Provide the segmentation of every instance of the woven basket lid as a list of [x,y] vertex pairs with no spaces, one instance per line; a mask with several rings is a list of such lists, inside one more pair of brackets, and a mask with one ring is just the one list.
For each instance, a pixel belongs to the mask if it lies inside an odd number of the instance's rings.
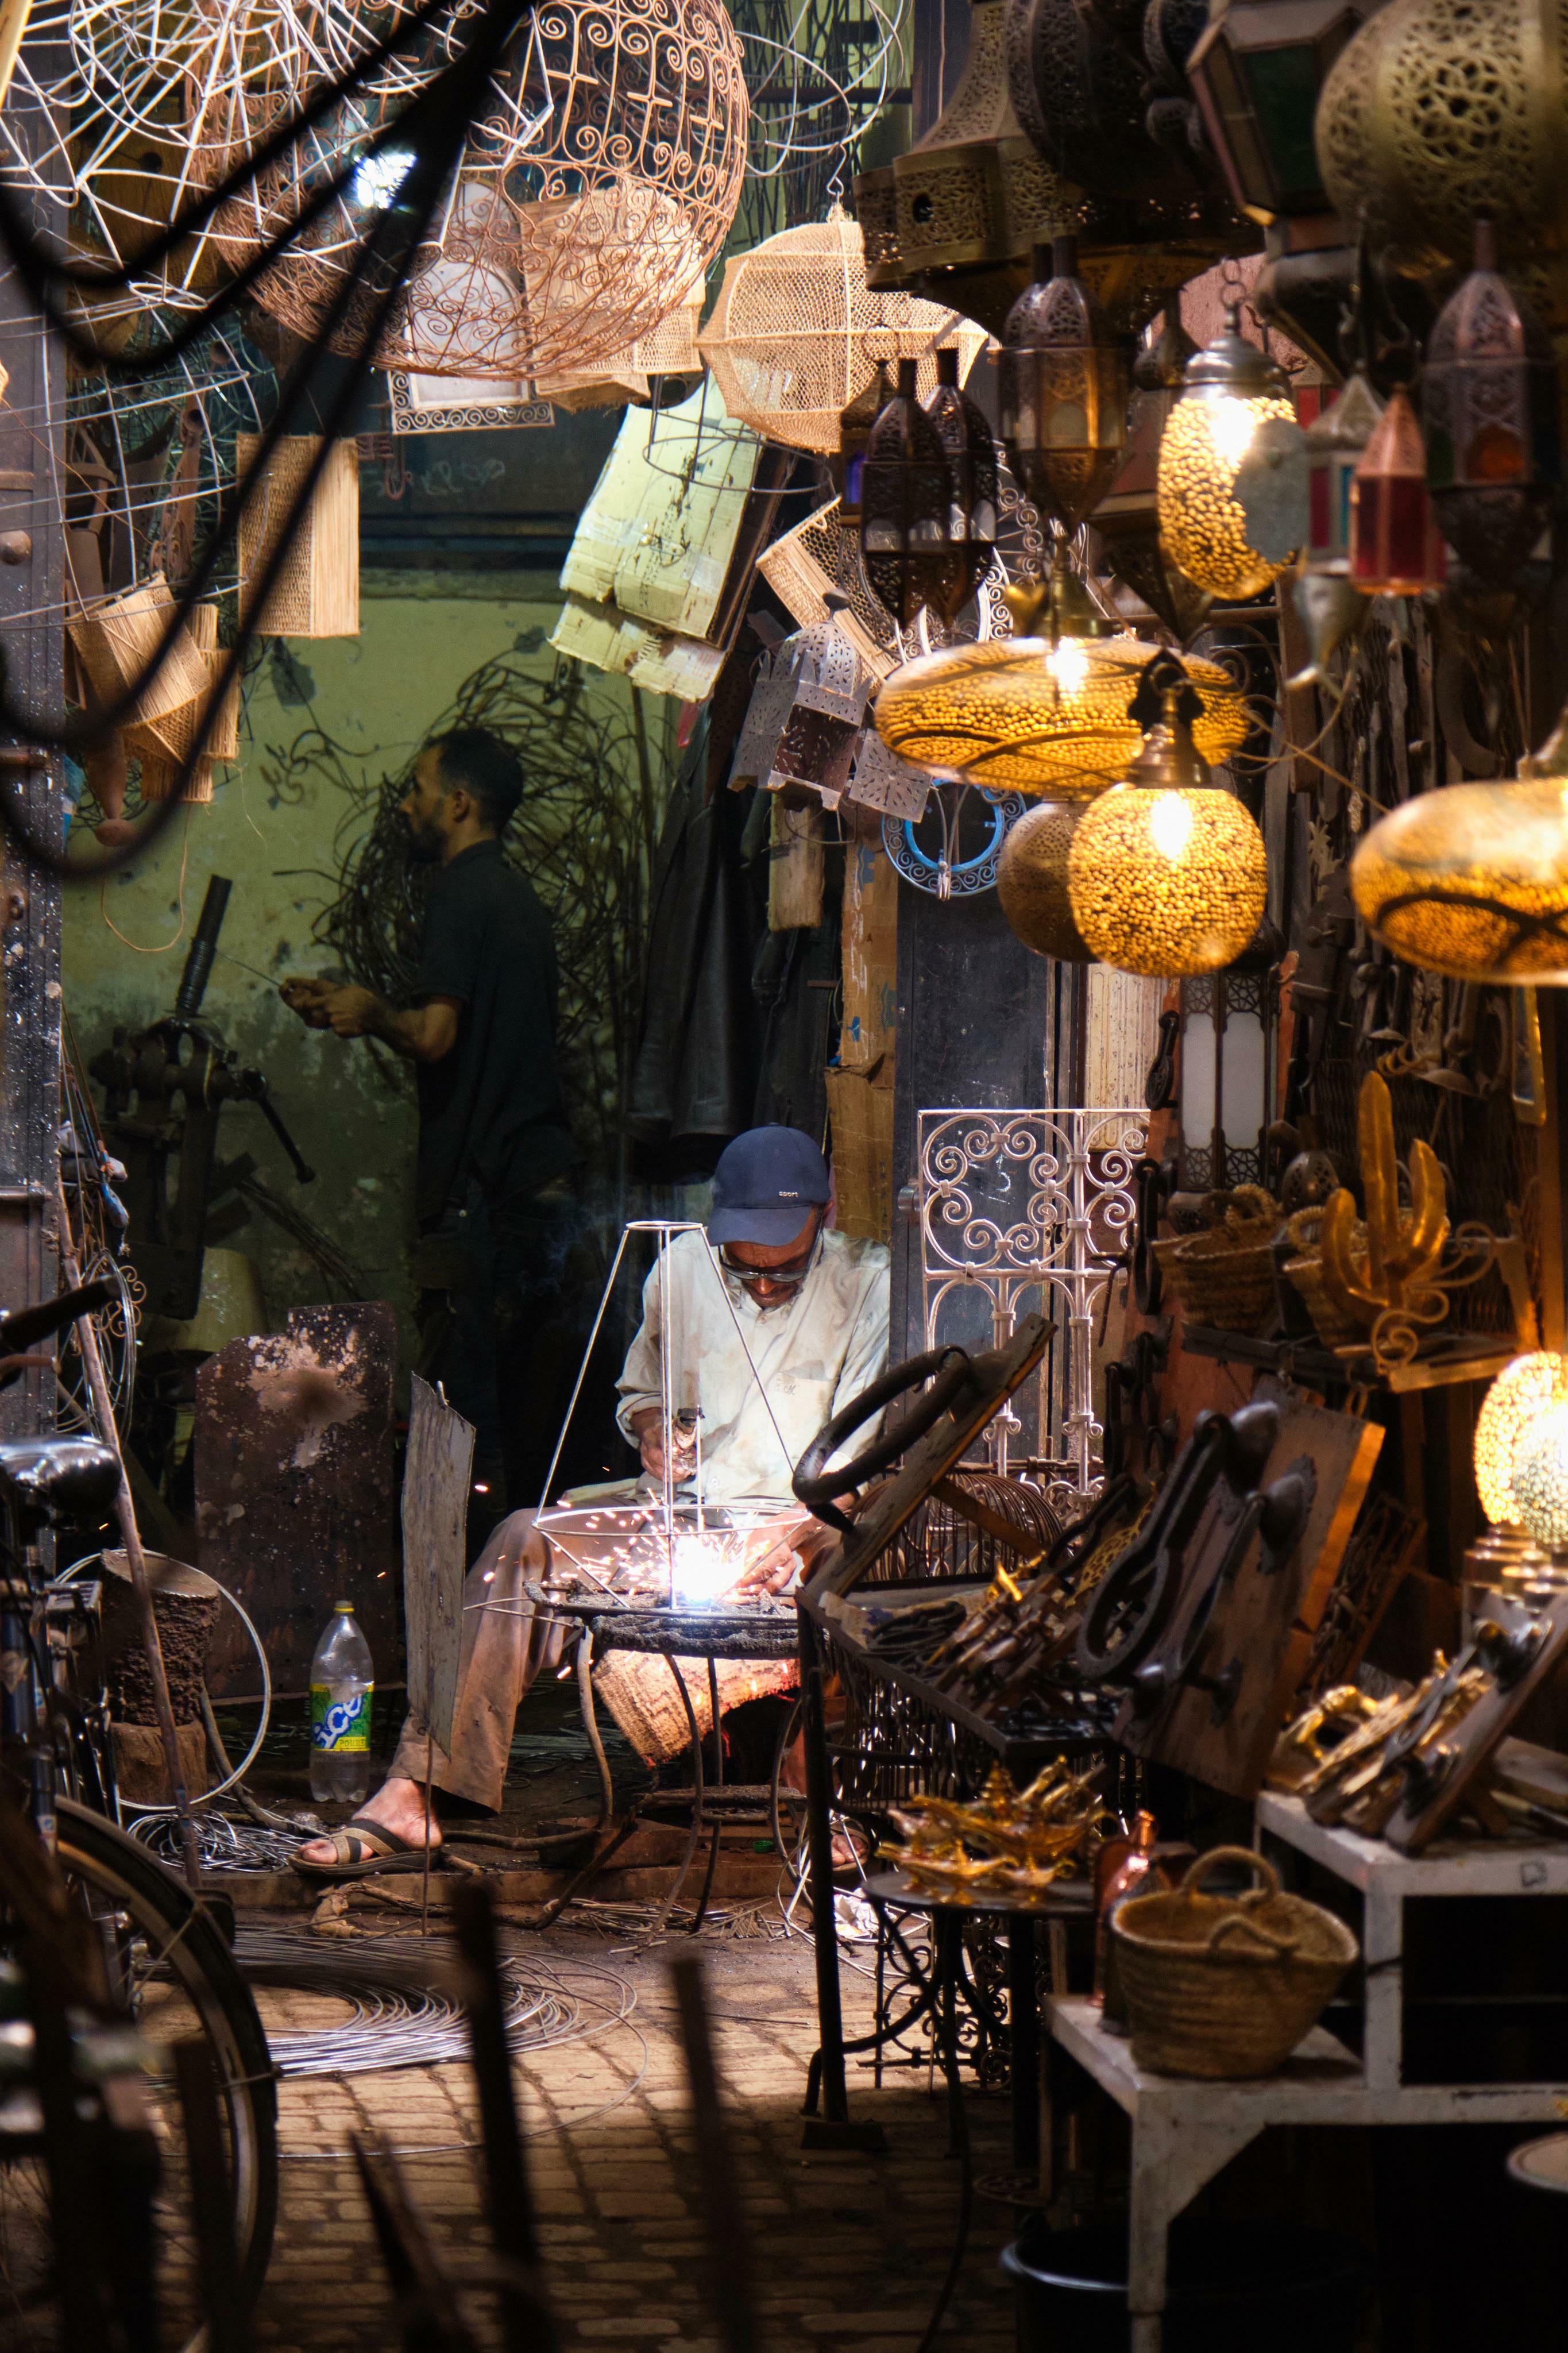
[[871,376],[878,359],[918,358],[922,398],[936,384],[934,352],[940,344],[957,343],[963,381],[987,339],[984,330],[958,313],[903,292],[873,290],[868,286],[862,229],[836,202],[826,220],[784,230],[728,262],[713,313],[698,342],[731,414],[767,438],[795,448],[826,454],[838,448],[839,412]]

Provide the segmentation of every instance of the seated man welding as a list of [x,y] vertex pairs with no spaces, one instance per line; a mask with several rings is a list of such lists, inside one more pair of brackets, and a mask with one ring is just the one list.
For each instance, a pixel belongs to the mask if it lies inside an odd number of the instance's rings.
[[[620,1377],[619,1426],[639,1451],[647,1479],[663,1482],[661,1295],[679,1356],[668,1366],[676,1398],[694,1398],[697,1421],[674,1424],[673,1476],[681,1482],[694,1472],[700,1433],[703,1500],[771,1502],[799,1514],[792,1491],[793,1465],[825,1422],[880,1375],[887,1360],[890,1256],[885,1246],[824,1229],[830,1180],[821,1151],[801,1130],[768,1125],[736,1137],[718,1162],[707,1231],[723,1275],[720,1285],[700,1235],[686,1232],[669,1242],[662,1285],[657,1266],[644,1288],[644,1316]],[[451,1755],[430,1754],[433,1788],[499,1810],[518,1704],[538,1673],[559,1662],[570,1629],[556,1618],[537,1619],[522,1588],[548,1571],[551,1548],[531,1511],[520,1511],[498,1525],[468,1576]],[[406,1867],[442,1840],[437,1821],[425,1813],[427,1735],[411,1712],[386,1782],[346,1827],[301,1849],[299,1866],[329,1878]],[[786,1543],[749,1569],[746,1581],[778,1590],[799,1566]]]

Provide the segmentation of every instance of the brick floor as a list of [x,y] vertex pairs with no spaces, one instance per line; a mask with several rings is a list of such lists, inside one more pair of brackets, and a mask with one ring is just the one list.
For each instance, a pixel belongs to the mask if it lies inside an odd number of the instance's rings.
[[[802,2153],[799,2109],[816,2029],[810,1947],[803,1941],[703,1939],[743,2203],[754,2249],[761,2341],[855,2353],[908,2353],[920,2337],[952,2252],[960,2168],[946,2153],[945,2105],[921,2073],[851,2079],[856,2113],[886,2125],[889,2153],[876,2158]],[[630,2024],[526,2056],[518,2067],[550,2287],[564,2344],[709,2353],[715,2325],[706,2289],[708,2253],[692,2173],[684,2078],[664,1955],[557,1929],[545,1937],[510,1936],[518,1950],[590,1961],[627,1979],[637,1998]],[[459,2261],[484,2249],[473,2158],[459,2144],[477,2134],[468,2071],[456,2064],[288,2083],[282,2089],[283,2206],[276,2248],[257,2324],[261,2346],[383,2352],[395,2341],[387,2291],[345,2139],[353,2122],[367,2121],[406,2151],[404,2176],[438,2248]],[[1011,2211],[982,2198],[944,2338],[988,2353],[1012,2344],[1012,2304],[997,2263]],[[978,2173],[1006,2166],[1005,2103],[977,2092],[968,2103]],[[281,2023],[298,1998],[267,1992],[263,2010]],[[846,1978],[852,2020],[866,2011],[863,1980]],[[493,2316],[474,2298],[481,2342],[496,2343]],[[321,2004],[311,2000],[293,2013],[319,2023]]]

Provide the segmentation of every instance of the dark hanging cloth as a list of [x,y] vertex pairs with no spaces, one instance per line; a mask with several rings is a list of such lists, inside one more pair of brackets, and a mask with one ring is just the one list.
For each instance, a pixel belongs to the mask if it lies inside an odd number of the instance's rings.
[[832,845],[826,851],[823,921],[817,927],[763,934],[757,951],[752,983],[763,1020],[760,1071],[750,1124],[798,1126],[826,1146],[826,1070],[837,1050],[839,1006],[843,851]]
[[638,1143],[678,1145],[685,1139],[727,1139],[751,1126],[760,1050],[760,1012],[751,984],[759,923],[757,888],[742,871],[740,844],[751,796],[728,792],[721,776],[710,784],[710,719],[705,706],[683,761],[666,812],[651,882],[649,941],[643,1013],[628,1096],[627,1132]]

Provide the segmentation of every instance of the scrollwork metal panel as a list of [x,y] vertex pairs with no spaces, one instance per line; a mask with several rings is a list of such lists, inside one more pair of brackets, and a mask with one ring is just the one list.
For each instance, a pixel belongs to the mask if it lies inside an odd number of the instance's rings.
[[991,1427],[992,1451],[998,1471],[1027,1469],[1044,1480],[1048,1499],[1070,1506],[1092,1500],[1102,1483],[1100,1447],[1103,1432],[1093,1408],[1093,1330],[1109,1285],[1129,1250],[1135,1213],[1134,1172],[1147,1144],[1147,1113],[1133,1108],[1016,1109],[923,1110],[919,1115],[918,1187],[926,1345],[954,1339],[991,1345],[1005,1340],[1022,1314],[1039,1311],[1053,1322],[1058,1337],[1028,1398],[1021,1398]]

